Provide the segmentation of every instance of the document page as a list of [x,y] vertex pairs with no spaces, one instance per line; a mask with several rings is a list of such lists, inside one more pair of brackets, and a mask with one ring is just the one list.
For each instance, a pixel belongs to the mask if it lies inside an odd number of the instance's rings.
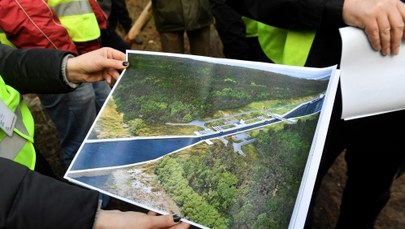
[[405,109],[405,44],[401,45],[400,54],[395,56],[384,56],[379,52],[373,50],[363,30],[352,27],[340,28],[343,48],[341,62],[341,85],[343,105],[342,103],[342,118],[347,120],[385,113]]

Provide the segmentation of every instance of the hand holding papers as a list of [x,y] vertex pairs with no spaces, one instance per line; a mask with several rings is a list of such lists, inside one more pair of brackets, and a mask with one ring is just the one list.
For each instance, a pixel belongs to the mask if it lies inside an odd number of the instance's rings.
[[347,27],[340,30],[342,41],[341,75],[342,105],[342,118],[347,120],[385,113],[405,109],[405,45],[401,44],[401,49],[399,55],[395,56],[384,56],[372,49],[363,30],[358,29],[351,27]]

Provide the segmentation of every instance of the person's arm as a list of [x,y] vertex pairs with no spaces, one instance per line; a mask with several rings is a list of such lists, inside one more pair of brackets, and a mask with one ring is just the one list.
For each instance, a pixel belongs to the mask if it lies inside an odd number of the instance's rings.
[[0,194],[0,225],[5,228],[45,228],[88,229],[92,228],[98,207],[98,192],[78,187],[40,174],[32,171],[27,168],[8,159],[0,158],[0,181],[1,185]]
[[61,68],[63,59],[68,53],[53,49],[44,49],[40,48],[36,49],[20,49],[12,48],[8,46],[0,44],[0,74],[6,83],[7,84],[13,87],[22,94],[27,93],[48,93],[65,92],[73,90],[73,88],[67,86],[61,79]]
[[104,80],[110,83],[119,77],[119,71],[127,67],[123,65],[126,57],[124,53],[110,48],[102,48],[76,57],[66,58],[69,53],[53,49],[17,49],[4,45],[0,44],[0,74],[6,83],[16,89],[21,93],[61,93],[70,91],[74,89],[66,80],[71,83],[76,84],[83,82],[94,82]]
[[363,29],[367,35],[371,45],[376,51],[382,51],[384,55],[397,54],[401,43],[405,38],[404,27],[405,15],[405,4],[399,0],[315,0],[311,1],[293,0],[288,1],[280,0],[274,0],[270,1],[262,0],[227,0],[227,3],[242,14],[270,25],[282,28],[291,29],[336,29],[347,25],[357,27]]
[[180,218],[171,215],[157,216],[132,211],[124,212],[116,210],[99,210],[99,194],[98,192],[60,181],[40,174],[30,170],[24,166],[10,160],[0,157],[0,181],[1,185],[0,194],[0,225],[5,228],[33,228],[84,229],[103,229],[108,228],[113,229],[140,228],[138,229],[167,228],[187,229],[189,225],[185,223],[179,223]]

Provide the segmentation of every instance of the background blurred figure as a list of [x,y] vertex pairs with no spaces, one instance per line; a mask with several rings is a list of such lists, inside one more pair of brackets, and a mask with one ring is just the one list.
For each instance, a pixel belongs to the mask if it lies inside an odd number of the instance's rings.
[[[119,50],[125,53],[127,49],[131,48],[132,41],[128,40],[128,33],[130,30],[133,23],[128,11],[125,0],[98,0],[98,2],[101,7],[107,15],[108,19],[107,24],[107,28],[102,30],[101,31],[101,47],[111,47]],[[124,38],[115,31],[120,24],[125,33]]]
[[225,57],[235,59],[268,62],[273,62],[266,57],[266,56],[263,52],[258,41],[257,22],[244,16],[242,16],[224,2],[226,0],[209,0],[212,8],[212,13],[215,20],[215,26],[223,46],[223,53]]
[[165,0],[152,0],[152,9],[155,22],[156,28],[160,35],[162,52],[185,53],[184,33],[186,33],[189,41],[191,54],[208,56],[210,47],[210,27],[213,20],[209,0],[173,0],[169,1]]

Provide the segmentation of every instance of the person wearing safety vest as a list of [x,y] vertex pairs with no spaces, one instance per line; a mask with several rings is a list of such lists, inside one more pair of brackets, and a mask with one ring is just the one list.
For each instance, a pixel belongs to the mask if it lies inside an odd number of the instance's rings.
[[0,77],[0,96],[1,122],[0,126],[3,131],[0,132],[0,156],[6,158],[13,160],[28,167],[29,169],[34,170],[36,159],[34,145],[33,147],[34,137],[34,120],[27,106],[23,101],[19,92],[13,88],[5,84],[4,80]]
[[99,206],[99,193],[46,176],[31,170],[35,167],[35,154],[33,145],[34,125],[30,112],[21,98],[20,92],[55,93],[70,91],[75,89],[82,82],[92,82],[104,80],[110,83],[118,78],[121,71],[128,66],[125,54],[110,48],[104,48],[76,57],[67,52],[51,49],[15,49],[0,43],[0,169],[0,222],[1,228],[27,228],[91,229],[108,228],[112,229],[125,228],[164,228],[183,229],[188,228],[189,224],[179,222],[181,218],[176,215],[155,216],[139,212],[111,210],[102,210]]
[[[258,33],[261,46],[268,57],[276,63],[281,64],[316,67],[323,67],[339,65],[341,56],[341,43],[339,28],[347,26],[355,26],[363,29],[368,37],[371,47],[385,55],[393,55],[397,54],[404,35],[405,4],[399,0],[388,1],[384,0],[369,1],[365,0],[326,0],[304,1],[295,0],[291,1],[277,0],[268,1],[264,0],[226,0],[227,4],[242,15],[261,22]],[[336,98],[312,199],[313,204],[323,177],[335,160],[338,155],[344,152],[347,165],[347,179],[343,194],[336,228],[373,228],[378,215],[388,200],[391,186],[405,160],[405,142],[400,134],[405,128],[405,111],[398,111],[380,115],[347,121],[341,120],[341,99],[339,87]],[[311,213],[307,219],[307,228],[311,226]]]
[[[56,0],[48,0],[47,2],[50,7],[54,10],[60,22],[67,30],[70,36],[74,42],[85,42],[89,41],[96,40],[100,37],[100,32],[96,16],[91,5],[90,6],[90,2],[95,0],[86,0],[74,1],[70,0],[66,1]],[[94,26],[96,22],[97,26]]]
[[[0,42],[19,48],[36,47],[57,49],[71,52],[75,54],[80,54],[100,48],[100,29],[106,28],[107,18],[103,11],[95,0],[51,0],[47,1],[37,0],[2,0],[2,7],[0,7]],[[66,166],[68,166],[76,153],[92,124],[97,114],[111,90],[110,86],[104,82],[82,83],[76,91],[60,94],[38,94],[42,105],[55,125],[60,137],[60,144]],[[78,118],[82,122],[77,122]]]
[[78,49],[78,55],[98,48],[101,46],[100,42],[101,29],[107,29],[107,16],[99,5],[96,0],[48,0],[47,2],[48,6],[52,8],[60,22],[67,31],[72,41],[74,42]]

